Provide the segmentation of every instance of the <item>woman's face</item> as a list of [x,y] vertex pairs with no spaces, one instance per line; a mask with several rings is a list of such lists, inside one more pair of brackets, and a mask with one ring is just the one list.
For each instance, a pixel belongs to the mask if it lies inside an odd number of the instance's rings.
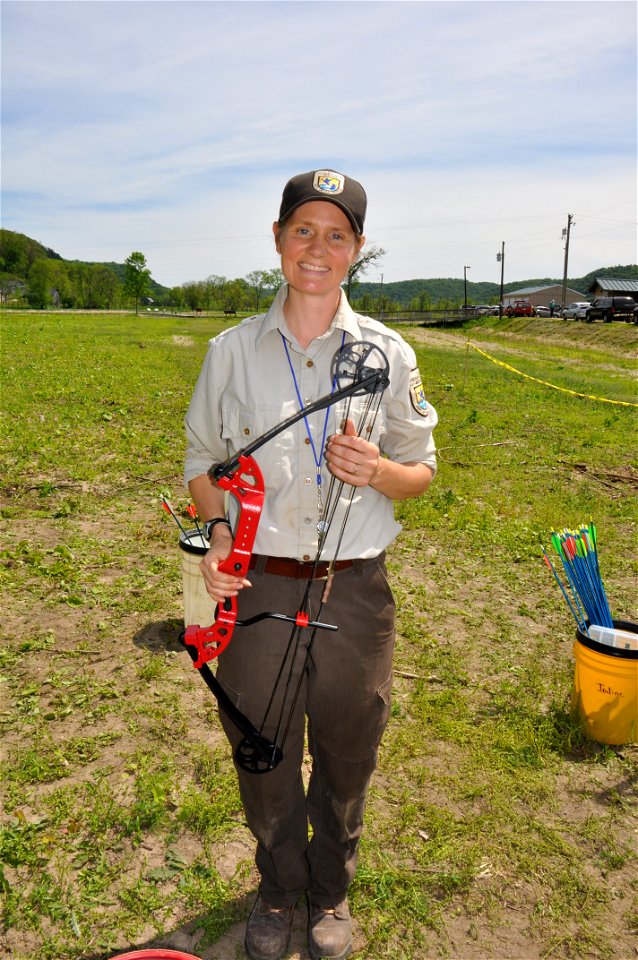
[[296,209],[281,227],[277,223],[273,224],[276,248],[281,257],[281,269],[290,287],[302,293],[324,295],[337,290],[363,246],[364,238],[357,237],[349,220],[343,211],[333,203],[322,201],[309,201]]

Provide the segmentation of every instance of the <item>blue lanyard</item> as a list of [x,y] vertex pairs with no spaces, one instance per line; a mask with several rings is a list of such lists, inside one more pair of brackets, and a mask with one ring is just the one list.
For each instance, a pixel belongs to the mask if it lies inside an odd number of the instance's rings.
[[[316,476],[319,519],[321,524],[323,513],[323,505],[321,488],[322,482],[321,465],[326,438],[330,409],[328,406],[325,416],[320,451],[318,454],[307,417],[303,417],[309,442],[311,447],[316,468]],[[291,359],[287,342],[281,331],[279,331],[284,346],[300,409],[304,406],[300,392],[299,386]],[[337,375],[335,374],[331,388],[331,393],[334,392]],[[345,342],[345,330],[342,335],[341,348],[342,350]]]

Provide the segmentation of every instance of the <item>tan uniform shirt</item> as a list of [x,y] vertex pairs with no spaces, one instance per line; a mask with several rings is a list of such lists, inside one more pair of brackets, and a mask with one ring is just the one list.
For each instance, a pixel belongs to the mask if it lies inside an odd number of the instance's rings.
[[[424,398],[413,349],[396,333],[373,319],[354,313],[342,291],[340,304],[329,330],[303,350],[287,327],[283,309],[288,290],[282,286],[268,312],[245,320],[210,341],[209,347],[185,420],[188,443],[184,477],[186,483],[226,459],[300,409],[282,335],[286,340],[297,384],[304,406],[331,392],[331,360],[344,341],[365,340],[375,344],[388,356],[390,380],[371,430],[362,434],[377,444],[382,454],[398,462],[422,462],[435,470],[435,447],[432,435],[438,416]],[[322,441],[327,415],[326,436],[340,432],[347,401],[342,401],[299,422],[263,445],[253,455],[264,475],[266,494],[255,543],[255,553],[313,561],[318,547],[317,525],[320,515],[313,448],[308,439],[307,426],[311,432],[317,457],[321,457],[322,493],[325,501],[331,476],[324,463]],[[338,550],[339,559],[372,558],[384,550],[402,528],[394,518],[393,501],[368,486],[355,489],[351,511]],[[352,487],[345,485],[321,556],[324,560],[333,558]],[[367,402],[367,397],[354,397],[349,412],[358,428],[358,414]],[[235,520],[238,508],[232,496],[229,505],[231,520]]]

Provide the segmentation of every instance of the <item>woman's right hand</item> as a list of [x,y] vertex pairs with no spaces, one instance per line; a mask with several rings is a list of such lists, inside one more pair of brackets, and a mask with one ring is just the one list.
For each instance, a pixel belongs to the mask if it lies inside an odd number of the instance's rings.
[[229,555],[232,549],[232,538],[228,536],[223,536],[213,542],[200,563],[200,569],[204,578],[207,593],[217,603],[223,602],[226,598],[236,596],[243,589],[251,586],[250,581],[219,570],[219,566]]

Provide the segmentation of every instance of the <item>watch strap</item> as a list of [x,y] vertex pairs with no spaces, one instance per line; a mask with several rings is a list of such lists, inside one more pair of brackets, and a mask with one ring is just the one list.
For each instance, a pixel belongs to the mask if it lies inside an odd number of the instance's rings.
[[218,524],[225,524],[232,533],[232,527],[230,521],[224,517],[219,517],[204,522],[204,531],[206,540],[210,542],[210,538],[213,528]]

